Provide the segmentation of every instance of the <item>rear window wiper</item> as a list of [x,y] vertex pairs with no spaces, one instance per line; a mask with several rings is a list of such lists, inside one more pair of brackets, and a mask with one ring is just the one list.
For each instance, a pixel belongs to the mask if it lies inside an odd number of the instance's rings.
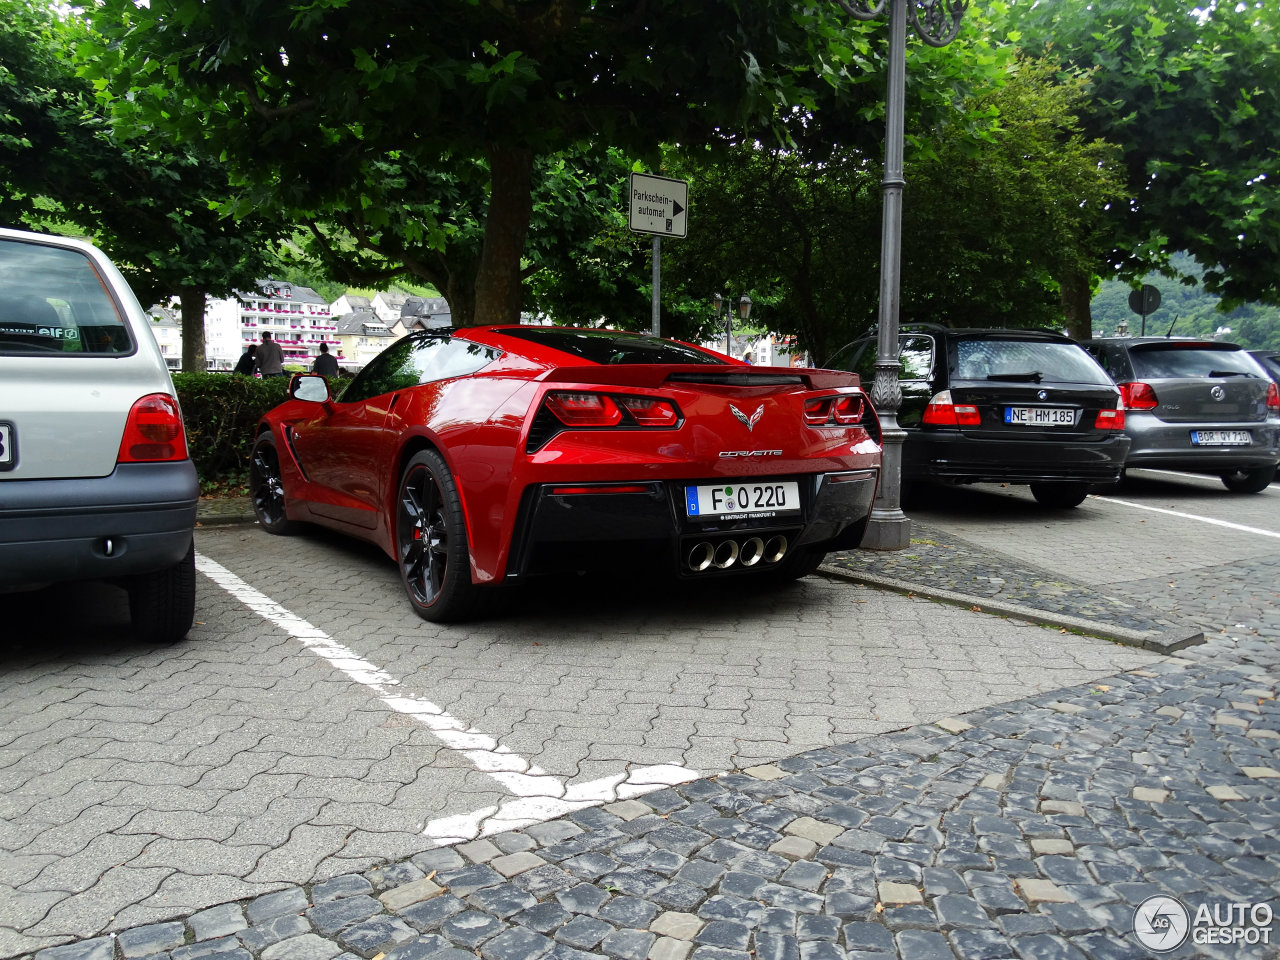
[[1212,378],[1231,377],[1237,377],[1242,376],[1247,377],[1252,375],[1247,372],[1243,371],[1225,370],[1211,371],[1207,375]]
[[995,373],[989,374],[986,378],[987,380],[1008,381],[1041,383],[1043,376],[1041,371],[1031,371],[1029,372],[1005,373]]

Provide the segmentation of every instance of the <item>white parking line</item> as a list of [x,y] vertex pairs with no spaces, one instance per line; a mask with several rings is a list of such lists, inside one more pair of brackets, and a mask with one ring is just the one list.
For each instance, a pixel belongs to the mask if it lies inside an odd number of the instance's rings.
[[211,559],[197,553],[196,568],[248,608],[301,643],[308,650],[375,694],[389,708],[416,720],[433,733],[444,745],[466,756],[478,770],[494,779],[517,798],[467,814],[430,821],[423,832],[441,845],[487,836],[545,821],[573,811],[639,795],[699,778],[700,774],[676,763],[633,768],[616,775],[585,783],[571,785],[522,758],[489,735],[460,721],[429,700],[388,689],[399,686],[399,681],[307,621],[300,618]]
[[1126,506],[1161,514],[1192,520],[1239,531],[1272,538],[1280,539],[1280,532],[1245,525],[1218,519],[1135,502],[1101,495],[1096,495],[1091,498],[1103,502]]

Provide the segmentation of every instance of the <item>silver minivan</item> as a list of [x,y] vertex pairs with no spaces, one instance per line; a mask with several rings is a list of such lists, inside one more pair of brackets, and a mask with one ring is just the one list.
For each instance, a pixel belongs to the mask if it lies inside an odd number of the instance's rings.
[[176,393],[146,316],[123,277],[103,253],[89,243],[59,237],[0,228],[0,593],[74,581],[104,580],[127,589],[134,632],[148,643],[182,640],[193,622],[195,590],[193,534],[198,489]]

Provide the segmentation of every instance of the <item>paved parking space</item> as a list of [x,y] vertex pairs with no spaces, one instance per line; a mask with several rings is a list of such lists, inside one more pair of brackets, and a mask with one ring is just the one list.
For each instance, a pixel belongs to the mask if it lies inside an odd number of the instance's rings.
[[[0,709],[0,956],[12,956],[65,940],[191,913],[203,907],[364,870],[428,850],[441,841],[428,828],[443,821],[476,836],[495,831],[519,799],[607,801],[635,793],[689,776],[763,765],[812,750],[1076,684],[1153,662],[1156,656],[1105,642],[822,578],[764,596],[730,587],[654,598],[640,585],[585,580],[520,594],[517,613],[467,626],[438,627],[418,620],[404,602],[395,569],[379,552],[322,535],[275,539],[247,526],[200,530],[196,545],[205,562],[196,627],[187,643],[164,651],[131,645],[115,590],[14,598],[18,640],[2,654]],[[209,578],[217,566],[274,605],[270,618]],[[519,784],[554,784],[540,794]]]

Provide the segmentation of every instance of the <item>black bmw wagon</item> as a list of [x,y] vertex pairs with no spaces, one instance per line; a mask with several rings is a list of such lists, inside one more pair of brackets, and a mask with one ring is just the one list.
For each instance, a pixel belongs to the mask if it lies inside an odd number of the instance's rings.
[[[908,324],[900,329],[899,377],[903,399],[897,420],[906,433],[903,451],[903,480],[961,483],[993,482],[1027,484],[1037,501],[1050,507],[1067,508],[1081,504],[1092,485],[1115,483],[1120,479],[1130,442],[1123,432],[1125,413],[1119,389],[1099,364],[1075,340],[1051,331],[1002,329],[953,329],[931,324]],[[868,387],[874,382],[877,344],[874,334],[839,349],[826,366],[859,373]]]

